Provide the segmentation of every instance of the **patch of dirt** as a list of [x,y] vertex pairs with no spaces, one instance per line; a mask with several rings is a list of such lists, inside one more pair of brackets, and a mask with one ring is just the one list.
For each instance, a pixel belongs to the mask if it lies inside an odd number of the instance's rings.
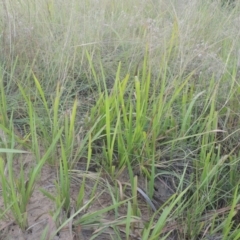
[[[43,189],[54,195],[56,193],[55,182],[57,179],[57,168],[45,164],[42,169],[41,174],[36,184],[31,198],[27,207],[28,219],[28,228],[24,231],[21,230],[10,215],[4,220],[0,220],[0,239],[13,240],[39,240],[48,226],[45,239],[51,239],[50,236],[56,231],[59,226],[67,220],[67,215],[61,212],[56,222],[52,217],[56,210],[54,202],[45,196],[39,189]],[[91,172],[87,172],[83,170],[76,170],[71,172],[72,176],[71,191],[71,196],[72,206],[76,206],[76,202],[77,198],[84,174],[87,175],[85,183],[85,202],[92,198],[91,194],[97,180],[98,184],[95,194],[95,197],[89,208],[85,212],[79,213],[79,217],[87,212],[94,212],[109,206],[112,204],[113,200],[110,193],[111,191],[115,194],[123,195],[123,201],[131,197],[131,188],[129,176],[127,171],[123,171],[120,175],[115,178],[115,184],[107,175]],[[93,224],[92,226],[74,226],[71,220],[67,225],[62,228],[58,234],[53,240],[69,239],[70,240],[88,240],[93,236],[95,231],[99,231],[99,226]],[[139,220],[139,227],[143,228],[143,221],[147,220],[154,213],[143,194],[147,192],[147,181],[142,177],[138,177],[138,188],[143,191],[138,190],[138,203],[142,213],[142,219]],[[33,154],[27,153],[18,156],[14,161],[14,171],[17,177],[23,164],[26,178],[29,170],[34,167],[35,160]],[[153,204],[158,209],[161,205],[171,194],[166,184],[159,179],[156,178],[154,200]],[[112,228],[107,227],[94,239],[101,240],[116,239],[116,235]],[[101,221],[107,225],[116,220],[115,210],[112,210],[105,214]],[[118,212],[121,216],[125,216],[127,212],[127,203],[119,208]],[[124,226],[118,226],[119,232],[121,239],[125,239]],[[140,239],[140,231],[132,233],[132,239]],[[4,210],[3,198],[0,195],[0,209]],[[77,210],[73,208],[71,214],[74,214]],[[121,194],[121,188],[124,189]]]

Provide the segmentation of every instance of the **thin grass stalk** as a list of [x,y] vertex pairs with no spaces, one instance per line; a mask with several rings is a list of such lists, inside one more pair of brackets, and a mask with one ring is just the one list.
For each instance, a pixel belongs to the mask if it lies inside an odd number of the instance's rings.
[[[71,155],[72,157],[74,149],[75,145],[74,143],[75,133],[75,127],[77,108],[77,100],[75,100],[70,115],[66,114],[65,117],[64,131],[65,133],[65,144],[64,146],[67,160],[68,158],[69,160]],[[69,168],[71,169],[74,165],[74,161],[69,161]]]
[[61,142],[61,160],[60,164],[59,181],[59,191],[60,201],[63,202],[63,206],[66,212],[68,213],[70,209],[70,181],[69,168],[68,166],[69,164],[67,160],[67,154],[65,150],[65,146],[63,146],[62,140]]
[[3,82],[3,78],[4,77],[0,76],[0,101],[1,99],[0,104],[0,115],[1,125],[5,126],[3,127],[8,127],[9,120],[8,118],[7,103],[4,87]]
[[236,206],[240,199],[238,184],[235,189],[231,206],[231,209],[225,221],[224,220],[223,235],[223,240],[225,240],[229,239],[229,235],[231,230],[234,223],[233,222],[233,218],[236,214],[237,213],[235,209]]
[[[82,206],[83,206],[84,199],[85,197],[86,175],[84,175],[83,178],[82,182],[78,195],[77,200],[77,204],[76,202],[77,208],[78,208]],[[86,172],[88,171],[90,165],[92,154],[92,141],[91,134],[89,134],[88,149],[88,157],[87,161]]]
[[43,103],[48,118],[51,119],[50,113],[50,109],[49,109],[47,101],[45,95],[44,91],[39,81],[33,72],[33,77],[37,90],[41,97],[41,99]]
[[[190,121],[192,117],[192,113],[194,105],[198,99],[204,92],[203,90],[202,92],[198,93],[192,100],[189,105],[188,109],[185,111],[184,111],[183,115],[183,119],[181,128],[180,132],[180,136],[184,136],[187,132],[187,131],[191,125],[191,121]],[[186,106],[186,102],[182,104],[182,107]],[[187,95],[182,95],[185,96]]]
[[51,145],[49,147],[46,152],[38,163],[36,167],[33,170],[30,177],[29,176],[28,186],[26,192],[27,195],[30,196],[31,196],[36,179],[42,167],[51,155],[53,151],[54,150],[57,143],[58,142],[63,131],[63,128],[61,128],[58,132],[53,140]]
[[[94,224],[92,223],[101,224],[101,222],[102,214],[107,213],[107,212],[117,208],[128,201],[129,200],[123,200],[125,201],[117,202],[116,204],[108,206],[103,209],[90,213],[87,213],[85,214],[75,221],[75,224],[81,224],[82,226],[87,225]],[[93,200],[92,198],[91,201]],[[88,204],[89,206],[89,203]]]
[[58,82],[56,90],[56,94],[55,99],[53,105],[53,124],[52,137],[55,138],[55,135],[58,133],[59,129],[59,117],[58,115],[60,103],[61,92],[60,87],[60,83]]
[[138,180],[137,176],[134,176],[133,181],[132,189],[130,190],[132,190],[133,202],[132,208],[133,210],[133,214],[134,216],[138,216],[138,207],[137,194]]
[[29,122],[31,135],[32,145],[32,149],[36,157],[37,162],[40,161],[40,151],[39,147],[38,138],[36,130],[36,116],[33,105],[29,96],[27,96],[26,92],[22,87],[21,85],[18,85],[20,91],[25,100],[26,104],[27,102],[28,110]]
[[126,223],[125,227],[126,239],[129,240],[130,238],[131,220],[132,208],[131,203],[132,202],[128,201],[128,206],[127,210]]

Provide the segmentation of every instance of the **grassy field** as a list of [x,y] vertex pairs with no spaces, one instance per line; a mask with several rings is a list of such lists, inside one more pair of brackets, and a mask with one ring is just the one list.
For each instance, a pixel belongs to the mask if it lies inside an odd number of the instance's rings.
[[81,1],[73,0],[3,0],[0,4],[0,205],[0,239],[49,239],[145,240],[174,239],[240,240],[240,153],[240,115],[239,111],[240,99],[240,2],[236,0],[233,5],[223,4],[223,0],[140,0],[85,0]]

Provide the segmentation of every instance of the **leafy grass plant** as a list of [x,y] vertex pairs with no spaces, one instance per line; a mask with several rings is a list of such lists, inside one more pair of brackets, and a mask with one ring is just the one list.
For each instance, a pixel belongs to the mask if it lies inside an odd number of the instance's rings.
[[[10,218],[24,231],[34,227],[29,225],[28,209],[33,192],[39,190],[54,203],[54,211],[49,210],[49,218],[56,229],[42,229],[42,239],[50,239],[67,228],[72,238],[74,231],[81,239],[84,229],[95,228],[90,239],[96,239],[104,233],[113,239],[214,239],[239,239],[239,131],[239,16],[240,6],[236,1],[231,7],[223,5],[221,1],[135,1],[131,0],[115,1],[106,0],[102,1],[89,0],[79,1],[4,1],[0,10],[1,20],[0,65],[1,70],[0,91],[0,170],[1,191],[0,201],[4,207],[0,212],[0,222]],[[37,185],[45,165],[49,165],[56,175],[53,193]],[[25,169],[23,157],[31,152],[33,156],[30,169]],[[171,194],[164,193],[165,187]]]

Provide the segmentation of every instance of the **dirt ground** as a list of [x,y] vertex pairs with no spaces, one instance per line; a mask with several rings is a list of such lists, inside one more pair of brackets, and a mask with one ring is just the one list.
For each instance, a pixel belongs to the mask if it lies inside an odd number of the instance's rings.
[[[43,189],[53,194],[56,192],[54,183],[57,179],[56,167],[53,167],[46,164],[42,169],[40,178],[38,180],[31,198],[27,207],[28,219],[28,228],[23,232],[15,223],[11,216],[5,221],[0,221],[0,239],[7,240],[40,240],[44,230],[48,225],[47,239],[50,239],[51,234],[53,234],[59,226],[57,226],[52,216],[55,210],[54,202],[45,196],[43,194],[39,189]],[[62,228],[58,234],[52,239],[57,240],[63,239],[66,240],[86,240],[90,239],[96,229],[92,228],[87,229],[79,227],[74,228],[71,220],[67,225]],[[108,179],[103,176],[99,179],[99,185],[96,194],[96,198],[87,211],[93,212],[108,206],[111,204],[112,200],[111,195],[108,193],[107,184]],[[157,179],[154,200],[155,207],[159,207],[164,201],[171,194],[166,184],[162,181]],[[33,167],[33,156],[29,153],[21,155],[23,156],[22,160],[16,160],[14,167],[14,172],[17,174],[20,170],[21,163],[22,161],[27,175],[28,170]],[[71,200],[74,207],[81,183],[81,174],[76,174],[76,172],[71,185]],[[98,174],[93,172],[88,174],[92,174],[93,178],[86,181],[86,194],[85,192],[86,201],[90,199],[91,190],[95,183],[94,175],[96,179]],[[144,214],[142,214],[146,221],[152,212],[147,205],[146,202],[139,191],[139,201],[142,206],[141,209]],[[106,228],[106,231],[94,239],[105,240],[114,239],[114,231],[110,228]],[[129,183],[128,174],[124,171],[118,178],[118,183]],[[114,211],[110,211],[107,215],[105,214],[103,221],[108,220],[114,220]],[[139,178],[139,188],[144,189],[146,183],[144,179]],[[63,222],[66,220],[66,216],[60,214],[58,222]],[[0,195],[0,208],[4,210],[3,200]],[[139,239],[139,233],[132,234],[132,239]],[[124,233],[124,229],[119,228],[123,239],[125,239]],[[126,208],[122,207],[118,212],[126,213]],[[76,209],[72,209],[71,213],[76,212]],[[125,199],[127,197],[128,191],[126,191]],[[80,169],[78,173],[82,173]],[[132,192],[129,189],[129,194]]]

